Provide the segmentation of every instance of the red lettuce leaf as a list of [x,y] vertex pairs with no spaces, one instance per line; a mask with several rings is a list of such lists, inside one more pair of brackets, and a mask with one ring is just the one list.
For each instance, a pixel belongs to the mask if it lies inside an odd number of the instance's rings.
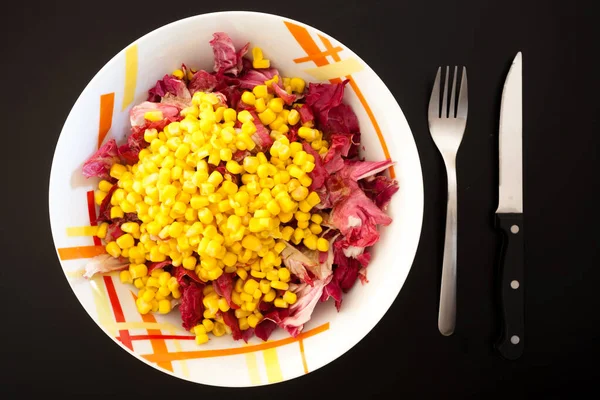
[[295,142],[299,141],[298,131],[299,129],[299,124],[295,124],[297,125],[292,126],[289,131],[287,135],[289,141],[291,142]]
[[284,101],[287,105],[291,105],[296,101],[302,97],[294,94],[290,94],[288,93],[282,88],[278,85],[273,85],[273,87],[275,94],[279,97],[284,100]]
[[123,222],[121,220],[113,222],[108,226],[105,238],[106,243],[107,242],[113,241],[115,240],[124,234],[120,227]]
[[272,79],[275,75],[279,75],[278,69],[273,68],[266,69],[262,69],[258,70],[254,69],[250,69],[237,79],[237,84],[240,88],[245,89],[252,89],[256,86],[265,84],[265,81]]
[[339,311],[341,307],[342,301],[342,291],[338,281],[334,278],[324,287],[322,295],[320,299],[321,303],[327,301],[330,297],[334,297],[336,309]]
[[258,323],[256,327],[254,332],[256,336],[264,341],[267,341],[273,331],[277,328],[277,324],[273,321],[268,319],[264,319]]
[[251,136],[252,140],[256,143],[258,149],[256,150],[265,152],[270,148],[273,143],[273,139],[270,136],[269,131],[260,121],[259,117],[254,111],[250,111],[250,113],[254,119],[254,123],[256,127],[256,132]]
[[326,129],[328,127],[329,115],[330,110],[338,106],[342,103],[345,85],[350,81],[346,80],[338,84],[309,83],[308,91],[306,97],[306,104],[311,107],[313,112],[316,113],[317,119],[322,129]]
[[249,43],[244,46],[239,52],[237,52],[230,37],[225,32],[215,32],[213,35],[213,39],[209,42],[213,50],[214,56],[214,71],[220,73],[228,73],[237,76],[242,71],[243,65],[242,58],[247,51],[249,46]]
[[312,179],[312,183],[310,187],[311,190],[315,190],[320,189],[324,185],[326,181],[329,176],[328,172],[324,166],[320,155],[314,150],[308,142],[303,142],[303,146],[304,150],[309,154],[313,155],[315,162],[315,166],[312,172],[309,173],[310,178]]
[[102,254],[92,258],[85,266],[85,271],[83,277],[89,279],[96,274],[100,274],[109,272],[122,270],[128,268],[130,263],[128,259],[123,257],[115,258],[108,254]]
[[158,102],[169,93],[179,98],[186,99],[191,99],[191,95],[184,81],[181,80],[169,75],[165,75],[162,79],[157,81],[156,85],[151,89],[149,91],[147,100],[151,102]]
[[346,257],[341,248],[334,248],[334,263],[336,266],[333,273],[333,280],[336,281],[343,292],[348,292],[354,285],[358,277],[358,272],[360,268],[360,264],[357,259]]
[[245,338],[244,337],[239,327],[238,319],[236,318],[234,310],[232,308],[226,312],[220,312],[221,315],[225,324],[231,328],[233,340],[237,340]]
[[331,222],[342,234],[349,245],[359,247],[366,247],[374,245],[379,240],[379,234],[377,230],[377,225],[389,225],[393,220],[373,203],[355,183],[355,187],[350,194],[337,203],[333,208]]
[[144,118],[145,112],[156,111],[161,111],[164,119],[179,117],[179,113],[181,109],[175,106],[168,104],[151,102],[147,101],[135,106],[131,109],[129,113],[130,117],[130,121],[132,128],[139,127],[147,125],[148,121]]
[[308,104],[304,104],[302,107],[296,108],[300,115],[302,125],[303,124],[307,122],[314,121],[314,116],[313,112],[311,108]]
[[376,176],[372,176],[362,180],[360,184],[366,195],[381,209],[385,211],[390,202],[393,195],[399,190],[399,186],[398,182],[383,175],[378,175]]
[[194,93],[199,91],[204,92],[210,92],[214,90],[217,86],[219,82],[215,75],[203,70],[198,70],[193,76],[188,85],[189,92],[193,95]]
[[185,269],[181,266],[178,267],[174,267],[172,275],[176,277],[178,284],[182,287],[189,286],[190,282],[200,284],[205,284],[197,275],[194,271]]
[[215,281],[213,281],[213,287],[216,293],[220,296],[225,298],[230,308],[238,310],[239,306],[233,302],[231,297],[234,285],[233,280],[234,273],[224,273]]
[[357,116],[349,105],[344,104],[340,104],[329,110],[326,130],[329,132],[351,134],[359,131],[359,125]]
[[119,162],[117,143],[114,139],[110,139],[103,145],[89,158],[84,163],[82,169],[83,174],[86,178],[97,177],[104,179],[111,179],[109,174],[111,166],[115,163]]
[[325,167],[330,174],[332,174],[340,170],[344,167],[344,162],[343,157],[348,157],[349,152],[352,144],[351,137],[343,134],[331,134],[331,145],[323,160]]
[[190,283],[190,284],[182,288],[182,293],[181,302],[179,309],[182,321],[182,326],[188,331],[202,321],[204,312],[203,299],[203,286],[196,283]]
[[148,273],[149,275],[153,270],[164,268],[164,267],[172,265],[172,261],[170,260],[166,260],[168,261],[158,262],[150,262],[145,265],[147,265]]

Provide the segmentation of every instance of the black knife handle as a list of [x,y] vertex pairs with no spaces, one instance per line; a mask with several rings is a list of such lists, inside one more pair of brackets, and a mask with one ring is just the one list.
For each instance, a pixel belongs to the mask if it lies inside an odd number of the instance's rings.
[[503,233],[503,243],[500,255],[499,269],[500,277],[500,304],[503,316],[502,334],[495,347],[503,357],[510,360],[514,360],[520,357],[523,352],[524,346],[524,290],[525,286],[524,277],[524,230],[522,213],[497,213],[497,226]]

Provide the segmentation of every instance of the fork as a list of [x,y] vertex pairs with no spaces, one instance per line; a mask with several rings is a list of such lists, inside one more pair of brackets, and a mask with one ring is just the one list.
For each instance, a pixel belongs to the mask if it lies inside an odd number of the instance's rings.
[[466,67],[463,67],[460,89],[457,103],[457,76],[458,66],[454,69],[452,89],[448,92],[449,75],[450,69],[447,65],[441,108],[440,112],[440,82],[442,67],[438,68],[429,104],[428,118],[430,134],[443,158],[447,174],[448,190],[445,236],[438,322],[438,328],[442,335],[449,336],[454,332],[456,320],[457,257],[457,195],[456,156],[465,131],[468,108],[467,83]]

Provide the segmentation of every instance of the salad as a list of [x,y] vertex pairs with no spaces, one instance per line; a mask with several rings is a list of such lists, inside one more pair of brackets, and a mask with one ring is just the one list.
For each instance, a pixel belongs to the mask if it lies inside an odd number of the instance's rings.
[[228,35],[218,31],[210,42],[214,55],[214,71],[196,70],[185,65],[160,79],[148,92],[148,99],[130,110],[131,132],[123,144],[108,139],[83,165],[83,176],[100,178],[94,201],[99,207],[96,231],[107,251],[87,264],[85,277],[119,270],[120,280],[137,288],[136,305],[139,313],[170,313],[177,308],[184,328],[194,334],[199,345],[209,341],[209,334],[216,336],[231,334],[234,340],[248,340],[254,335],[265,341],[278,326],[293,336],[298,335],[318,304],[332,297],[339,312],[343,296],[359,279],[365,284],[372,246],[379,240],[378,225],[388,225],[393,221],[385,212],[393,194],[398,191],[398,183],[381,173],[392,165],[392,161],[365,161],[359,157],[360,135],[358,120],[351,107],[342,102],[345,84],[307,83],[301,78],[282,76],[256,46],[248,58],[249,43],[237,51]]

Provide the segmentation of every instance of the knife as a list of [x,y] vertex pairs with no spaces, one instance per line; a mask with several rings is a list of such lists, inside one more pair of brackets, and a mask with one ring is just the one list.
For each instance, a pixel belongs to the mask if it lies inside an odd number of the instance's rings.
[[501,287],[499,292],[503,317],[502,332],[496,348],[505,359],[514,360],[520,357],[524,348],[524,236],[523,213],[522,132],[522,55],[520,51],[513,61],[505,82],[502,95],[499,129],[499,201],[496,217],[497,228],[502,232],[503,240],[499,263],[500,279]]

